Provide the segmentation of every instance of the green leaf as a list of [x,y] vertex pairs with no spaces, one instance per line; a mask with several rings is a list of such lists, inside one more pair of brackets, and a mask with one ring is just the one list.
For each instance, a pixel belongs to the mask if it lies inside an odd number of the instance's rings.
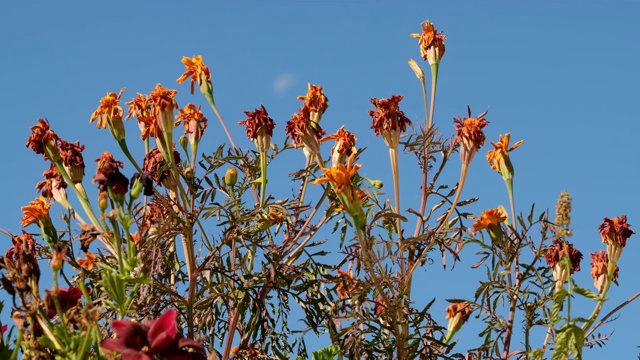
[[336,356],[340,354],[340,350],[339,346],[335,345],[331,345],[324,348],[320,350],[313,352],[312,356],[312,360],[333,360]]
[[600,293],[596,293],[590,290],[577,286],[575,286],[572,290],[573,290],[573,292],[593,300],[597,301],[601,299]]

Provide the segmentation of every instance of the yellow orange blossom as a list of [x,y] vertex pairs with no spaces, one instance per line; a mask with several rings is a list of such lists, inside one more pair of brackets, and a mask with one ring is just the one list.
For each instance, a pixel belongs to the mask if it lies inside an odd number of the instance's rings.
[[333,183],[336,187],[335,190],[338,195],[346,188],[352,185],[351,179],[358,171],[362,165],[360,164],[352,164],[356,153],[353,153],[349,158],[347,164],[337,164],[329,168],[321,168],[325,176],[315,180],[313,184]]
[[476,221],[473,226],[474,230],[478,231],[483,229],[487,229],[491,226],[497,226],[506,220],[507,216],[502,209],[498,208],[493,208],[495,209],[491,209],[483,211],[481,218]]
[[25,227],[32,224],[38,224],[39,220],[40,220],[49,216],[49,210],[50,206],[42,195],[34,201],[31,201],[28,205],[21,208],[24,214],[24,215],[21,221],[21,226]]
[[446,36],[442,32],[438,33],[432,23],[427,20],[421,24],[422,33],[420,34],[415,33],[410,35],[411,37],[419,39],[419,43],[421,56],[431,64],[439,63],[445,52],[444,40],[446,40]]
[[123,108],[119,104],[120,99],[123,92],[126,88],[122,88],[118,94],[111,92],[107,93],[107,95],[100,100],[100,104],[96,111],[92,115],[90,119],[90,124],[97,119],[97,128],[106,128],[108,121],[113,118],[122,118],[124,112]]
[[468,107],[468,118],[454,118],[455,128],[457,133],[456,140],[461,143],[460,150],[461,161],[468,165],[475,154],[485,142],[486,137],[482,129],[489,123],[484,117],[487,113],[486,111],[476,117],[471,117],[471,111]]
[[[322,86],[313,85],[308,82],[308,91],[306,95],[297,97],[297,100],[304,100],[304,107],[308,108],[310,112],[316,112],[320,114],[324,113],[328,107],[328,101],[327,97],[323,94]],[[312,120],[317,121],[317,119],[312,118]]]
[[91,252],[87,251],[85,255],[86,255],[86,259],[78,259],[77,261],[79,265],[87,270],[91,270],[94,269],[99,259],[94,255]]
[[197,55],[192,58],[187,57],[183,57],[182,62],[186,66],[186,71],[177,80],[178,83],[182,84],[187,78],[191,77],[191,86],[190,91],[192,95],[194,92],[194,85],[196,81],[200,85],[210,80],[211,75],[209,69],[204,63],[201,55]]
[[157,116],[161,114],[166,111],[171,111],[176,108],[178,108],[178,105],[175,99],[175,95],[177,94],[177,90],[168,89],[163,87],[159,82],[149,96],[149,102],[151,107],[150,111],[153,116]]
[[470,303],[466,302],[460,302],[458,303],[454,303],[450,305],[446,308],[447,316],[446,314],[445,320],[449,320],[448,325],[448,331],[444,342],[448,342],[455,333],[462,327],[463,323],[467,321],[471,313]]
[[494,148],[487,153],[487,160],[492,168],[504,176],[507,172],[513,174],[513,169],[509,157],[509,153],[523,144],[523,140],[516,142],[513,146],[509,147],[510,137],[510,132],[504,135],[500,135],[498,143],[491,142]]
[[335,144],[331,151],[332,157],[332,165],[337,167],[337,164],[342,164],[349,157],[355,152],[355,142],[357,139],[355,135],[351,132],[344,129],[344,125],[336,131],[337,132],[324,138],[319,141],[324,142],[330,140],[336,140]]

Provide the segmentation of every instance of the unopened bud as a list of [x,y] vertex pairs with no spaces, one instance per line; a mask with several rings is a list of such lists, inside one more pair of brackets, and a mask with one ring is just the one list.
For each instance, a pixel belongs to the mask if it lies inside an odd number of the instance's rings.
[[415,60],[411,59],[409,59],[408,63],[411,68],[414,72],[417,77],[422,81],[425,79],[424,71],[421,68],[416,62]]
[[228,169],[224,177],[224,181],[226,186],[231,187],[235,186],[235,185],[237,181],[237,170],[233,167]]
[[98,206],[102,214],[103,213],[104,213],[108,206],[108,195],[106,191],[101,191],[98,196]]

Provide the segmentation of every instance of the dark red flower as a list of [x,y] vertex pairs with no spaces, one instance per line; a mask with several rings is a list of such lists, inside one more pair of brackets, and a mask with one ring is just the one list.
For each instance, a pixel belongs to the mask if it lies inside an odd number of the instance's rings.
[[61,310],[65,312],[70,309],[76,306],[80,303],[82,296],[82,291],[77,287],[73,286],[66,289],[58,289],[56,295],[56,291],[51,291],[47,290],[45,297],[45,304],[47,316],[50,318],[56,317],[57,313],[54,297],[57,297]]
[[157,319],[138,322],[127,320],[112,320],[111,326],[118,338],[106,339],[101,342],[100,347],[121,354],[121,360],[152,360],[156,354],[165,359],[183,359],[206,360],[204,348],[201,344],[193,340],[185,338],[179,333],[176,322],[177,314],[176,310],[170,309]]

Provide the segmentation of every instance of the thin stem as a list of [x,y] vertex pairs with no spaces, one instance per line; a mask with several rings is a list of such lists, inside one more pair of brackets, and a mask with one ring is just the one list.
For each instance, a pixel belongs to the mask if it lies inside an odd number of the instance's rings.
[[461,169],[460,179],[459,179],[457,191],[451,206],[444,220],[440,225],[438,229],[439,230],[444,227],[446,227],[449,219],[456,208],[458,202],[460,198],[466,180],[468,169],[468,165],[465,163],[463,163]]
[[299,202],[301,204],[303,204],[306,193],[306,190],[308,185],[309,175],[308,171],[312,161],[311,156],[306,156],[305,171],[307,174],[306,173],[303,179],[303,182],[300,193]]
[[517,220],[515,216],[515,205],[514,201],[513,184],[513,178],[507,178],[509,179],[504,179],[507,189],[509,198],[511,214],[511,221],[513,225],[514,229],[517,229]]
[[261,208],[264,206],[266,189],[267,181],[267,151],[260,151],[260,169],[261,173],[260,182],[260,203],[259,203]]
[[123,139],[118,141],[118,143],[121,149],[125,155],[138,172],[138,173],[142,174],[142,171],[140,167],[135,160],[129,150],[126,142],[125,139]]
[[218,118],[222,127],[226,134],[229,140],[231,145],[233,148],[237,148],[237,147],[227,127],[225,122],[219,112],[216,105],[212,95],[208,93],[205,93],[204,95],[212,109]]
[[427,125],[427,130],[431,129],[433,125],[434,114],[435,108],[436,95],[436,91],[438,75],[439,64],[436,63],[431,65],[432,80],[431,97],[430,110],[429,115],[429,119]]
[[611,259],[610,258],[607,270],[607,280],[595,307],[588,319],[582,326],[582,330],[586,333],[595,321],[599,314],[606,299],[606,295],[611,285],[616,266],[616,262]]
[[606,320],[612,316],[617,312],[632,302],[639,297],[640,297],[640,292],[637,292],[637,293],[616,307],[608,313],[592,328],[585,334],[585,339],[589,337],[596,329],[606,322]]
[[[400,215],[400,193],[399,174],[398,157],[398,153],[397,148],[389,148],[389,154],[392,172],[394,187],[395,207],[395,211],[396,215]],[[398,247],[399,253],[401,258],[404,258],[404,249],[402,235],[401,220],[398,216],[396,219],[396,228],[398,236]],[[404,275],[406,268],[406,264],[401,260],[401,274]]]

